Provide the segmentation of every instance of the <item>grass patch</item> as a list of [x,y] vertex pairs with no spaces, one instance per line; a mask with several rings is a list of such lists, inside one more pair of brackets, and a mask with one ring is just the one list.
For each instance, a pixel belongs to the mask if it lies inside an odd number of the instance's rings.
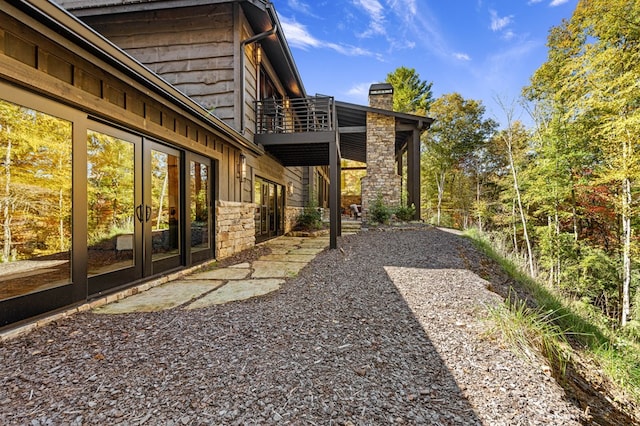
[[[553,367],[563,371],[565,363],[570,359],[570,350],[578,351],[594,361],[608,379],[632,396],[636,403],[640,403],[640,346],[620,332],[608,327],[606,318],[592,309],[588,309],[566,299],[521,271],[514,262],[495,250],[491,244],[477,232],[471,231],[465,233],[483,253],[500,265],[504,271],[533,297],[537,305],[536,309],[527,308],[524,302],[517,300],[515,293],[510,295],[502,308],[508,312],[492,312],[492,317],[502,333],[517,348],[522,346],[525,339],[527,344],[539,351]],[[563,353],[565,347],[569,352]]]
[[[505,304],[489,307],[489,317],[492,321],[493,327],[489,331],[493,333],[498,332],[507,343],[519,354],[531,360],[538,358],[537,354],[542,355],[547,361],[549,365],[557,374],[564,375],[569,358],[570,348],[566,338],[566,333],[554,322],[557,317],[556,312],[550,311],[546,312],[528,307],[525,302],[510,297]],[[532,347],[537,353],[532,354]]]

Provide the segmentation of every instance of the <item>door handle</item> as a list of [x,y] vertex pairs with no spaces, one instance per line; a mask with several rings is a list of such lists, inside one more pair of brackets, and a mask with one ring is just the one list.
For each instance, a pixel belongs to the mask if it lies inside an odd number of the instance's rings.
[[143,206],[141,205],[140,205],[135,208],[135,213],[137,218],[141,223],[143,222],[142,211]]
[[147,223],[151,218],[152,208],[149,206],[145,206],[145,219]]

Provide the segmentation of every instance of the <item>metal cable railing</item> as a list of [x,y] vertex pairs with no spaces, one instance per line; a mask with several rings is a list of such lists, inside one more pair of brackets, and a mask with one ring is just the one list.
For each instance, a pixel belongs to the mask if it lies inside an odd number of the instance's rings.
[[310,132],[329,131],[334,130],[334,101],[333,97],[318,96],[306,98],[286,99],[269,98],[256,102],[256,134],[271,133],[291,133]]

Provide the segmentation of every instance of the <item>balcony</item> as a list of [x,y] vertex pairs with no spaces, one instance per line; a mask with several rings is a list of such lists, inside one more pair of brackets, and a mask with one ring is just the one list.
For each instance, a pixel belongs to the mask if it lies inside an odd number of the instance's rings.
[[316,166],[329,164],[329,146],[337,141],[335,104],[333,97],[317,96],[315,97],[288,99],[267,99],[256,102],[256,130],[254,139],[255,143],[263,145],[267,151],[275,157],[285,166]]
[[269,98],[256,102],[256,134],[283,134],[333,131],[335,127],[334,121],[334,98],[325,96],[291,99],[279,99]]

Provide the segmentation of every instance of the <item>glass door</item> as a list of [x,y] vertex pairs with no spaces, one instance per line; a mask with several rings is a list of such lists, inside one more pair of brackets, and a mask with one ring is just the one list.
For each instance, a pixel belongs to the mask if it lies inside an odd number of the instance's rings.
[[254,185],[254,201],[257,205],[255,215],[255,235],[257,241],[262,241],[283,234],[284,226],[284,187],[275,183],[263,180],[263,179],[256,177]]
[[144,223],[145,264],[145,275],[153,275],[180,266],[182,262],[182,243],[181,180],[181,171],[180,152],[176,150],[154,142],[145,141],[144,205],[140,215]]
[[89,286],[89,294],[96,294],[142,277],[142,224],[136,214],[140,214],[142,199],[142,188],[138,180],[141,173],[141,141],[139,137],[114,129],[96,125],[87,134],[87,271]]
[[154,275],[182,265],[182,229],[181,156],[179,151],[128,133],[96,124],[88,131],[87,142],[87,257],[88,293],[94,296],[142,278]]
[[189,171],[188,203],[187,203],[189,216],[187,229],[188,233],[185,240],[189,242],[189,248],[190,263],[193,264],[213,257],[212,230],[212,220],[211,215],[213,208],[211,196],[212,194],[212,180],[213,176],[211,162],[208,158],[189,153],[187,156]]

